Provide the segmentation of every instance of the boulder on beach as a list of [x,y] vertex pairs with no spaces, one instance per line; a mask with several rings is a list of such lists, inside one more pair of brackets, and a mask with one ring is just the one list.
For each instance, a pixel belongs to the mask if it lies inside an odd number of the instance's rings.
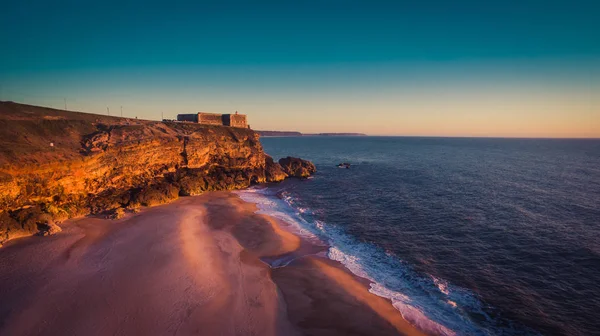
[[62,230],[59,226],[55,224],[53,219],[52,218],[49,214],[42,214],[38,217],[37,221],[37,225],[39,230],[39,234],[43,236],[46,236],[53,235],[62,231]]

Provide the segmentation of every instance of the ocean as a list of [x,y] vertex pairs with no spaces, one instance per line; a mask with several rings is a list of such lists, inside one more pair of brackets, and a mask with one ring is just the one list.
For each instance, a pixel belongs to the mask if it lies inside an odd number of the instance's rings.
[[[319,239],[329,244],[328,257],[341,262],[353,272],[371,280],[371,292],[390,299],[407,320],[425,330],[444,335],[600,335],[600,140],[377,137],[266,137],[261,139],[265,152],[277,159],[287,154],[310,160],[316,164],[318,172],[308,180],[293,180],[240,192],[241,197],[258,204],[260,211],[277,217],[291,224],[308,239]],[[343,161],[351,163],[350,169],[340,169],[335,166]]]

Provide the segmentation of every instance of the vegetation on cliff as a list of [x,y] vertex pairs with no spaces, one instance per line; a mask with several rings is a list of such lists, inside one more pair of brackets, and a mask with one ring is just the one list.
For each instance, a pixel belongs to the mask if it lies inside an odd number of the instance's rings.
[[[169,123],[112,117],[51,109],[0,101],[0,244],[9,239],[38,233],[50,234],[59,230],[55,224],[71,217],[94,214],[115,218],[121,217],[125,210],[134,211],[140,207],[161,204],[183,196],[200,194],[206,191],[240,189],[256,183],[277,182],[289,176],[307,176],[290,169],[283,168],[264,153],[257,133],[249,129],[182,123]],[[299,160],[300,164],[315,168],[310,162]]]

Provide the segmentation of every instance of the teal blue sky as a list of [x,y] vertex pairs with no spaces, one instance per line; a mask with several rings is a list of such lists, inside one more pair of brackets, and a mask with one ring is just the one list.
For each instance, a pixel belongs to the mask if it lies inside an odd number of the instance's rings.
[[125,116],[156,119],[197,111],[231,112],[237,110],[248,114],[255,129],[301,130],[306,132],[351,131],[373,134],[491,136],[600,136],[600,115],[598,110],[600,55],[600,4],[596,1],[348,1],[326,0],[322,1],[277,1],[161,2],[3,1],[0,13],[0,99],[53,106],[84,111],[119,114],[122,105]]

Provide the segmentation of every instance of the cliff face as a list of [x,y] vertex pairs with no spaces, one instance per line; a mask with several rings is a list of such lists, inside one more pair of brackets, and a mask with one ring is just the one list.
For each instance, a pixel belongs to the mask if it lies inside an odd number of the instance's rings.
[[54,222],[85,214],[104,214],[114,217],[122,216],[124,209],[135,211],[138,207],[160,204],[184,195],[195,195],[206,191],[244,188],[256,183],[279,181],[288,176],[272,159],[267,161],[257,134],[249,129],[181,123],[168,123],[109,117],[2,102],[0,108],[0,243],[11,238],[52,230]]

